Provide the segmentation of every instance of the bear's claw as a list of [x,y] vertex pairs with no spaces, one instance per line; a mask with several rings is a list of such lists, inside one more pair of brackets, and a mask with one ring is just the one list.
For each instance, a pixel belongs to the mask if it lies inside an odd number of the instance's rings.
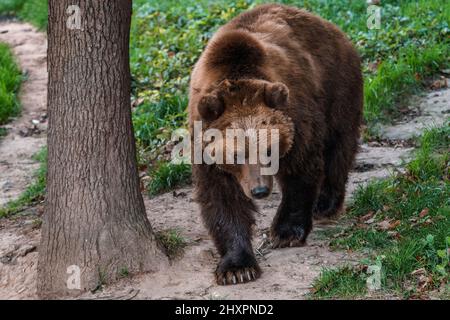
[[280,239],[279,237],[275,237],[273,240],[272,247],[274,249],[278,248],[293,247],[300,247],[305,245],[306,243],[306,241],[295,237],[291,237],[286,239]]
[[272,229],[272,248],[274,249],[278,248],[293,247],[300,247],[305,245],[308,232],[306,232],[304,228],[300,226],[291,227],[286,229],[281,232],[277,232]]
[[233,285],[253,281],[260,277],[261,273],[257,268],[253,267],[238,269],[233,271],[221,272],[217,271],[215,272],[216,280],[217,284],[222,285]]

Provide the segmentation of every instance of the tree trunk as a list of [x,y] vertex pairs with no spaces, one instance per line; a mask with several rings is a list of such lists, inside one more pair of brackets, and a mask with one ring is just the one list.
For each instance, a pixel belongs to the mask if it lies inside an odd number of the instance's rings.
[[[75,295],[130,273],[154,271],[167,264],[167,259],[158,246],[147,218],[139,186],[134,137],[131,120],[130,94],[129,39],[131,16],[131,0],[94,1],[86,0],[49,0],[48,53],[48,69],[49,73],[48,100],[49,127],[48,134],[48,173],[46,207],[43,222],[38,268],[38,292],[43,297],[62,295]],[[75,10],[73,5],[79,6],[79,12]],[[73,19],[79,13],[79,20]]]

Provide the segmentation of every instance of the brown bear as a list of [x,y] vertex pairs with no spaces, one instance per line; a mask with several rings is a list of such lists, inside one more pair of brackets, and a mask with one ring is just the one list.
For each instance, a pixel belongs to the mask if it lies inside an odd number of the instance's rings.
[[[274,175],[282,191],[282,199],[270,229],[274,248],[303,245],[312,228],[312,216],[331,217],[342,211],[346,183],[358,145],[363,102],[363,83],[359,56],[344,33],[332,24],[312,14],[298,8],[275,4],[258,6],[241,14],[219,29],[210,41],[195,66],[190,82],[189,116],[191,132],[196,121],[202,121],[202,131],[213,128],[222,131],[228,128],[256,129],[265,128],[279,130],[279,171]],[[196,201],[200,204],[202,218],[215,243],[221,258],[215,273],[217,283],[221,285],[241,283],[254,280],[260,276],[261,272],[252,249],[251,234],[256,208],[253,200],[270,195],[273,175],[261,175],[261,163],[220,164],[202,163],[193,165],[193,177],[196,188]]]

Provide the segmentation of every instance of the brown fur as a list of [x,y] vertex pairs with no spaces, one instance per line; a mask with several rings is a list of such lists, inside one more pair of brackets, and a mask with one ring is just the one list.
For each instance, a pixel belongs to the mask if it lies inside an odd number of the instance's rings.
[[[345,35],[334,25],[305,11],[282,5],[262,5],[240,15],[219,29],[209,43],[193,70],[190,90],[189,117],[191,125],[197,120],[203,120],[203,129],[214,128],[223,130],[230,126],[245,127],[245,122],[253,127],[279,128],[282,133],[280,138],[282,153],[279,172],[276,176],[282,190],[282,201],[272,224],[271,233],[275,247],[303,245],[312,227],[312,215],[333,216],[341,210],[344,198],[346,181],[356,152],[362,113],[363,91],[359,57]],[[243,190],[242,174],[252,171],[235,165],[225,169],[215,165],[201,164],[193,167],[196,195],[205,224],[212,236],[222,258],[216,270],[216,278],[219,284],[251,281],[257,278],[261,272],[254,256],[251,244],[251,231],[254,220],[255,205]]]

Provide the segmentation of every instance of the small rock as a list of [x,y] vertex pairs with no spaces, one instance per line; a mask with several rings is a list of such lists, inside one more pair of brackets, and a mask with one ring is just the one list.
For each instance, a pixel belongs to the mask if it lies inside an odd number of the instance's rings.
[[9,181],[6,181],[2,186],[2,191],[6,192],[12,189],[13,188],[13,184]]
[[28,137],[32,135],[31,129],[30,131],[28,128],[23,128],[19,130],[19,135],[23,137]]
[[173,197],[181,197],[183,198],[187,196],[188,195],[184,192],[180,192],[178,193],[175,191],[173,191]]
[[47,113],[43,113],[40,117],[40,122],[42,123],[46,122],[47,118],[48,118]]

